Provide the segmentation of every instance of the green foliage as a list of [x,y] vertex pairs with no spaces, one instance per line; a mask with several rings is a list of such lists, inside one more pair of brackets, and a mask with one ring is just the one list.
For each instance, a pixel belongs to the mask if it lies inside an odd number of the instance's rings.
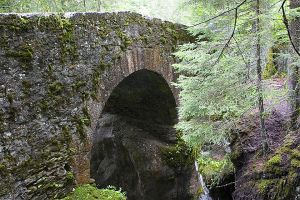
[[66,180],[69,182],[71,182],[75,180],[75,177],[73,173],[69,171],[70,172],[67,172],[66,176]]
[[[256,63],[257,59],[255,50],[257,37],[260,37],[262,50],[261,56],[265,79],[277,73],[273,58],[273,52],[266,51],[274,45],[274,41],[277,36],[277,29],[272,30],[273,18],[278,10],[280,5],[273,0],[261,1],[261,10],[262,14],[259,16],[261,23],[261,31],[256,33],[254,27],[257,18],[254,7],[255,5],[252,1],[248,1],[238,8],[238,17],[234,28],[235,16],[234,9],[219,17],[213,18],[217,13],[221,13],[237,6],[236,1],[196,1],[190,0],[188,5],[192,8],[195,22],[200,24],[190,28],[191,33],[198,36],[198,40],[196,43],[183,45],[175,55],[181,62],[173,66],[180,76],[175,86],[181,89],[180,98],[181,102],[179,112],[180,121],[176,128],[184,133],[183,137],[188,143],[198,147],[208,143],[215,143],[220,144],[227,140],[227,136],[228,132],[241,117],[256,105],[257,99],[256,82],[257,78]],[[265,96],[273,98],[278,91],[271,90],[267,88]],[[231,36],[234,29],[234,37]],[[202,21],[206,23],[198,23]]]
[[183,1],[179,0],[154,0],[150,1],[146,0],[124,0],[120,1],[116,0],[0,0],[0,12],[15,12],[19,13],[42,12],[77,12],[94,11],[101,12],[124,11],[131,11],[140,13],[144,15],[151,16],[173,21],[182,22],[186,21],[185,19],[189,14],[188,10],[180,7]]
[[71,194],[63,199],[64,200],[94,200],[98,199],[103,200],[126,200],[126,197],[124,192],[121,192],[121,190],[117,190],[115,187],[111,186],[110,186],[106,189],[98,189],[95,187],[91,185],[81,185],[83,186],[78,186]]
[[163,158],[167,163],[170,166],[175,168],[182,167],[190,165],[193,165],[195,160],[194,152],[192,148],[186,144],[186,142],[181,139],[179,139],[179,141],[175,145],[164,147],[161,150]]
[[273,76],[278,72],[275,66],[273,56],[273,51],[272,47],[269,51],[267,58],[267,63],[265,68],[263,72],[263,78],[265,79],[269,79],[273,77],[271,76]]
[[193,145],[200,146],[205,143],[222,143],[226,135],[226,130],[231,127],[234,121],[246,112],[254,104],[255,88],[247,79],[247,68],[238,66],[244,66],[240,56],[229,52],[230,56],[223,57],[218,63],[217,60],[221,50],[213,47],[218,44],[214,42],[215,37],[210,37],[210,42],[205,41],[208,35],[200,36],[198,44],[188,44],[181,47],[180,51],[175,54],[182,62],[173,66],[181,74],[176,85],[183,90],[180,94],[181,106],[179,109],[180,122],[176,127],[184,133],[184,139]]
[[223,178],[230,174],[234,172],[234,167],[228,156],[227,156],[222,159],[214,159],[208,156],[203,156],[201,155],[197,160],[199,168],[199,172],[203,175],[204,179],[208,181],[209,182],[211,186],[217,185],[222,179]]
[[282,159],[280,155],[276,155],[274,156],[268,160],[267,165],[270,166],[276,165],[280,165]]
[[265,193],[267,189],[275,183],[275,182],[274,180],[262,179],[264,180],[260,180],[258,183],[258,188],[260,193]]

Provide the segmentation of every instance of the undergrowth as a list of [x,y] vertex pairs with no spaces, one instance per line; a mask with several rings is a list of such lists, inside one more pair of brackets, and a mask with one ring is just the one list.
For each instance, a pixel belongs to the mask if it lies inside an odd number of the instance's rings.
[[77,187],[71,194],[63,199],[61,200],[126,200],[126,195],[125,193],[120,190],[122,189],[117,190],[115,187],[111,186],[105,189],[97,189],[95,186],[86,184],[87,185],[82,185]]

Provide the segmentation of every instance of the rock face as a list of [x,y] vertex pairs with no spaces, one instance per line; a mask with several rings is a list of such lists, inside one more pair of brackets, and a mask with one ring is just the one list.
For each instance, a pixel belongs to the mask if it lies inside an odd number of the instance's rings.
[[[86,183],[90,182],[91,169],[90,164],[95,165],[90,160],[95,132],[99,133],[100,116],[106,103],[115,87],[126,77],[133,73],[143,69],[155,72],[164,79],[171,90],[173,95],[176,100],[178,92],[170,83],[176,79],[171,66],[175,61],[172,54],[177,45],[193,40],[184,30],[182,26],[154,19],[146,19],[140,15],[132,13],[78,13],[66,16],[58,15],[0,15],[0,167],[0,199],[51,199],[63,196],[76,183]],[[131,134],[117,142],[118,148],[113,149],[114,154],[124,150],[128,151],[121,160],[128,168],[132,181],[137,175],[136,171],[130,170],[136,163],[129,160],[134,145],[141,144],[132,142],[129,144],[125,138]],[[153,145],[150,141],[144,143],[156,149],[163,144],[168,144],[173,137],[156,133],[166,139],[157,139],[157,145]],[[162,172],[165,167],[169,177],[173,176],[174,170],[169,169],[160,162],[156,170]],[[137,131],[132,134],[151,135],[148,128],[144,131]],[[137,190],[140,185],[136,181],[127,186]],[[159,123],[162,118],[153,119],[154,114],[150,114],[147,119],[153,118],[152,123]],[[108,161],[102,161],[110,167],[110,172],[115,171]],[[156,160],[141,152],[140,156],[146,156],[149,161]],[[139,117],[145,116],[149,113],[146,108]],[[123,122],[121,117],[116,124],[120,127]],[[140,166],[141,171],[147,172],[146,166]],[[168,188],[166,193],[173,195],[173,190]],[[165,110],[163,115],[173,115]],[[185,183],[192,181],[192,174]],[[154,164],[149,163],[149,168],[153,169]],[[156,109],[160,109],[165,106],[160,104]],[[115,136],[119,136],[119,131],[115,131]],[[172,180],[182,180],[176,176]],[[133,116],[126,114],[125,119]],[[102,154],[109,155],[108,150]],[[145,190],[139,189],[146,195]],[[155,154],[159,151],[153,150]]]
[[[98,129],[98,137],[92,151],[91,168],[92,177],[96,180],[97,186],[101,188],[105,187],[109,185],[114,185],[121,188],[125,191],[129,200],[159,200],[170,199],[179,200],[192,199],[196,192],[197,180],[193,171],[193,165],[186,166],[182,169],[175,169],[171,166],[167,165],[162,154],[161,150],[168,145],[174,145],[175,141],[165,141],[158,138],[146,129],[147,127],[142,128],[143,122],[130,119],[125,119],[116,115],[104,114],[101,123],[102,127]],[[160,127],[152,123],[152,128],[158,130],[162,133],[166,132],[166,127]],[[189,182],[193,179],[193,183]]]
[[300,173],[300,137],[299,132],[292,132],[287,127],[287,112],[288,110],[284,102],[276,106],[266,120],[266,126],[269,139],[270,150],[264,158],[261,145],[261,139],[259,129],[259,123],[257,114],[251,114],[241,121],[234,132],[234,136],[231,144],[233,151],[231,157],[236,169],[235,190],[233,194],[233,198],[239,200],[250,200],[254,199],[259,200],[295,200],[299,199]]

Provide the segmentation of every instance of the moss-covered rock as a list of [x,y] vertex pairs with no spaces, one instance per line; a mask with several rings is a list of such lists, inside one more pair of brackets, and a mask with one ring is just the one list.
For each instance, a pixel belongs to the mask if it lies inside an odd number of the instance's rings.
[[177,143],[177,144],[172,145],[164,147],[161,148],[161,151],[163,158],[168,165],[174,168],[178,168],[182,167],[189,166],[193,165],[195,161],[195,155],[193,150],[191,146],[190,148],[179,136]]
[[78,186],[70,195],[62,199],[63,200],[100,200],[126,200],[126,194],[121,191],[122,190],[117,190],[116,188],[111,186],[106,189],[98,189],[94,186],[90,185],[81,185],[83,186]]

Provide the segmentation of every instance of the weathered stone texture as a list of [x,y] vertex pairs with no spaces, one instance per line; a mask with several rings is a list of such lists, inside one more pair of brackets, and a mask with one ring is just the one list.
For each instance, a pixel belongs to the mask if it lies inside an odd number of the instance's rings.
[[[182,26],[154,19],[146,19],[140,15],[132,13],[78,13],[67,16],[59,15],[0,15],[0,165],[0,199],[51,199],[65,194],[75,182],[80,183],[86,183],[90,181],[90,153],[92,142],[92,134],[95,132],[97,121],[104,105],[113,89],[128,75],[140,69],[148,69],[159,73],[169,84],[176,79],[170,64],[175,62],[172,53],[176,46],[191,39],[184,30]],[[170,85],[175,96],[178,92]]]

